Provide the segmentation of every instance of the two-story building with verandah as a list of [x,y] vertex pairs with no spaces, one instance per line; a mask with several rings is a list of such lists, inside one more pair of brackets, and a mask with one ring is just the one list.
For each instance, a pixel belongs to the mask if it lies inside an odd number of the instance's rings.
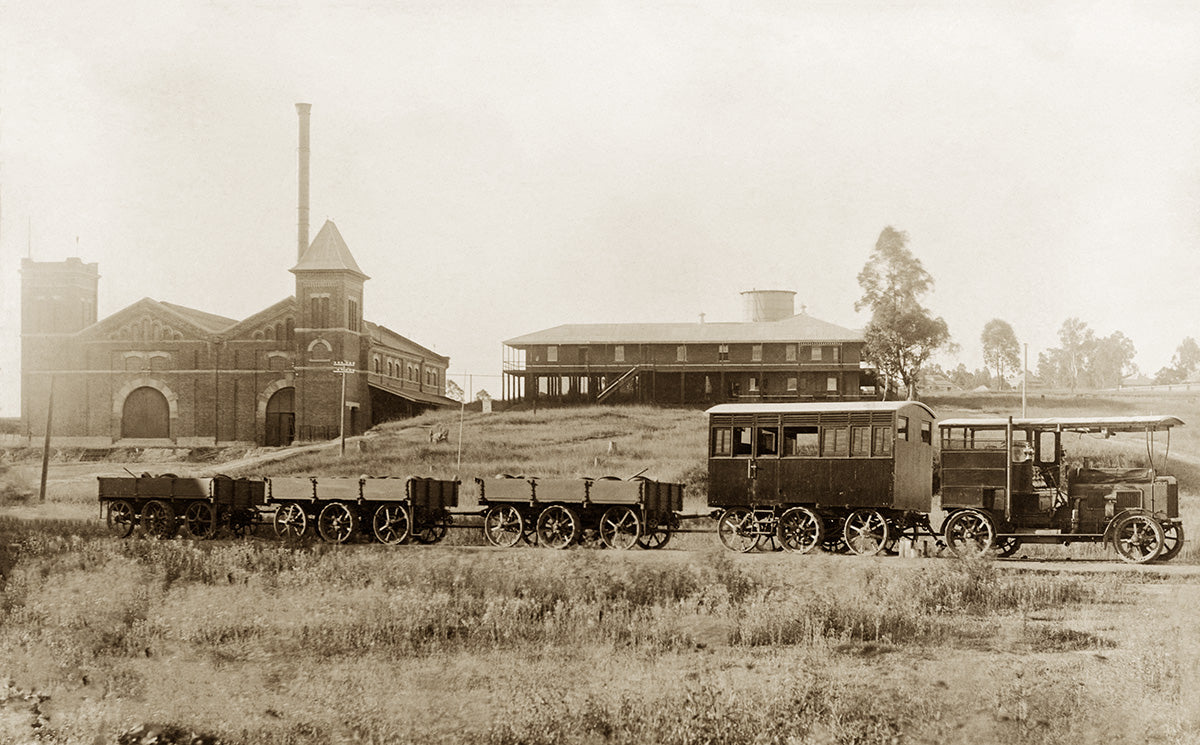
[[560,402],[632,402],[666,404],[705,404],[726,401],[856,400],[874,395],[874,371],[863,363],[863,332],[844,328],[794,310],[794,291],[756,290],[742,293],[747,318],[743,322],[687,323],[565,324],[504,341],[504,400]]

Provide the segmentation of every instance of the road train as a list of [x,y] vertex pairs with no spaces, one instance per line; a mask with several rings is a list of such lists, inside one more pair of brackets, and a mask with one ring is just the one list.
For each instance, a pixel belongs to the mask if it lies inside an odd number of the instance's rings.
[[[136,528],[161,539],[182,532],[207,539],[222,529],[240,532],[269,518],[280,537],[297,538],[313,533],[338,544],[361,537],[387,544],[439,542],[457,516],[478,516],[486,542],[503,548],[529,542],[564,549],[590,533],[610,548],[662,548],[686,518],[713,517],[719,542],[735,552],[771,547],[801,554],[823,548],[867,555],[889,552],[901,540],[933,539],[960,555],[1013,554],[1022,544],[1091,542],[1111,545],[1123,561],[1138,563],[1172,559],[1182,549],[1184,538],[1176,478],[1158,473],[1156,436],[1163,435],[1168,453],[1170,430],[1184,423],[1173,416],[937,419],[931,408],[921,402],[824,402],[820,403],[720,404],[708,410],[708,514],[683,515],[683,485],[645,479],[512,477],[476,478],[479,509],[458,510],[459,480],[327,477],[193,478],[148,475],[99,479],[99,495],[105,519],[117,534],[128,537]],[[1146,439],[1147,466],[1136,468],[1094,468],[1086,457],[1069,457],[1064,448],[1068,435],[1108,437],[1120,433],[1138,433]]]

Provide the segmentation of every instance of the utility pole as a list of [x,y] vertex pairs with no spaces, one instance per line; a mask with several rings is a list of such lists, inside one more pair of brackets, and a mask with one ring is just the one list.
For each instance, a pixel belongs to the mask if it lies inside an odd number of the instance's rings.
[[54,391],[56,376],[52,374],[50,380],[50,389],[47,404],[47,415],[44,442],[41,474],[39,496],[39,501],[44,503],[46,498],[46,493],[49,455],[51,439],[51,430],[53,418],[53,405]]
[[1026,411],[1028,364],[1028,343],[1024,343],[1024,360],[1022,378],[1022,419],[1027,416]]
[[339,411],[340,455],[344,457],[345,453],[345,427],[346,387],[346,379],[348,375],[354,374],[355,370],[355,362],[342,360],[333,362],[333,373],[341,376],[341,401]]

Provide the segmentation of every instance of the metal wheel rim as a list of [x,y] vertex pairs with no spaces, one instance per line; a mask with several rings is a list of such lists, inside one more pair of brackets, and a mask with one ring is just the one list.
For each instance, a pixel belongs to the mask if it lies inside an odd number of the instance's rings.
[[636,545],[642,534],[641,521],[635,511],[625,506],[615,506],[605,511],[601,518],[599,528],[601,539],[607,547],[623,550],[629,550]]
[[777,530],[777,538],[779,543],[785,551],[797,553],[809,553],[824,542],[824,534],[823,523],[820,517],[810,510],[802,507],[795,507],[785,511],[780,518]]
[[864,556],[877,554],[883,551],[887,545],[890,534],[890,528],[885,517],[876,510],[856,510],[847,517],[844,524],[843,535],[845,543],[851,552]]
[[1178,523],[1162,526],[1164,534],[1164,547],[1158,558],[1159,561],[1167,561],[1172,559],[1180,553],[1183,547],[1184,541],[1184,530],[1182,525]]
[[672,534],[670,527],[657,524],[647,528],[637,540],[637,545],[643,549],[652,550],[662,549],[670,540]]
[[1140,564],[1155,560],[1162,552],[1165,542],[1164,532],[1160,524],[1152,518],[1142,515],[1134,515],[1122,519],[1114,531],[1113,542],[1120,557],[1127,562]]
[[196,501],[189,504],[185,510],[184,517],[184,527],[188,534],[197,539],[209,539],[215,536],[217,525],[217,511],[209,502]]
[[1000,557],[1007,558],[1015,554],[1021,548],[1021,539],[1014,537],[1002,538],[995,539],[995,549]]
[[308,516],[300,505],[294,503],[290,503],[276,511],[274,521],[274,528],[277,536],[287,538],[301,538],[308,530]]
[[129,538],[137,524],[132,506],[125,500],[117,500],[109,503],[106,515],[106,524],[109,530],[113,532],[118,538]]
[[448,531],[449,519],[446,515],[439,515],[426,522],[422,523],[414,528],[412,535],[418,543],[425,544],[434,544],[441,541],[446,535]]
[[944,532],[946,541],[953,552],[960,557],[968,557],[979,556],[990,550],[996,545],[995,530],[990,519],[984,514],[970,509],[953,514],[947,521]]
[[730,550],[743,553],[753,550],[758,544],[760,536],[753,533],[755,523],[753,513],[746,509],[737,508],[724,511],[718,521],[718,537],[723,545]]
[[522,540],[526,532],[524,520],[517,508],[511,505],[492,505],[486,510],[483,521],[483,531],[485,539],[493,546],[505,548],[514,546]]
[[175,515],[173,509],[167,503],[157,500],[152,500],[143,505],[140,522],[147,535],[152,538],[162,540],[168,539],[175,533]]
[[570,509],[557,505],[553,505],[544,509],[538,519],[537,532],[540,545],[556,549],[565,549],[577,538],[579,530],[578,520]]
[[334,543],[345,543],[353,534],[356,520],[354,514],[347,505],[339,502],[334,502],[325,506],[321,511],[318,518],[318,531],[324,540]]
[[372,519],[372,529],[377,540],[384,544],[393,545],[401,543],[409,538],[411,527],[411,522],[407,511],[403,505],[391,505],[385,504],[377,508]]

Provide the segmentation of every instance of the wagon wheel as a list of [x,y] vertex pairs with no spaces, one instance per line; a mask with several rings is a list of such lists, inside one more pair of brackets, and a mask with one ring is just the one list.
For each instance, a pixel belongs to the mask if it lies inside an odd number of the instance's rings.
[[637,545],[642,533],[642,521],[634,510],[627,506],[619,505],[608,508],[602,516],[599,525],[599,531],[601,539],[605,545],[611,548],[627,550]]
[[732,508],[724,511],[718,521],[717,530],[719,539],[724,546],[733,551],[744,553],[753,550],[758,544],[760,538],[756,530],[756,521],[752,512],[744,508]]
[[418,522],[414,520],[415,526],[412,533],[413,538],[420,544],[434,544],[440,542],[447,535],[451,519],[447,513],[441,512],[427,521]]
[[674,527],[669,520],[666,522],[655,522],[652,524],[647,524],[637,540],[637,545],[644,549],[661,549],[670,541]]
[[146,535],[152,538],[163,540],[171,538],[175,534],[177,526],[175,513],[170,504],[159,500],[150,500],[143,506],[140,519],[140,523]]
[[505,548],[514,546],[521,541],[525,534],[526,527],[525,522],[518,509],[512,505],[490,505],[485,513],[483,520],[483,533],[486,540],[491,545]]
[[562,549],[566,548],[577,540],[581,532],[580,518],[571,508],[561,505],[550,505],[544,509],[537,519],[537,535],[540,544],[549,548]]
[[184,514],[184,528],[188,535],[197,539],[210,539],[215,536],[218,524],[218,516],[217,511],[211,503],[203,501],[193,501],[187,505]]
[[821,545],[824,539],[824,528],[822,519],[810,509],[803,507],[794,507],[785,511],[780,517],[777,527],[777,540],[786,552],[807,553]]
[[980,556],[997,546],[996,537],[996,529],[990,517],[981,511],[970,509],[956,512],[945,521],[943,531],[946,543],[956,555],[966,558]]
[[137,523],[133,508],[127,500],[116,500],[108,503],[106,518],[106,525],[113,534],[120,538],[126,538],[131,535]]
[[1184,530],[1182,524],[1178,523],[1171,524],[1162,526],[1164,533],[1164,547],[1158,558],[1159,561],[1169,561],[1179,554],[1183,547],[1184,541]]
[[1021,541],[1018,537],[996,537],[994,547],[1000,557],[1007,558],[1015,554],[1019,549],[1021,545]]
[[407,508],[402,504],[383,504],[378,507],[373,516],[372,523],[373,534],[378,541],[384,544],[392,545],[402,543],[410,538],[411,530],[411,520]]
[[1162,527],[1155,518],[1145,515],[1136,514],[1125,516],[1118,521],[1113,531],[1112,542],[1119,556],[1126,562],[1142,564],[1152,561],[1159,557],[1165,546],[1165,535]]
[[892,531],[886,519],[880,512],[870,509],[861,509],[853,512],[846,518],[843,530],[843,538],[850,551],[859,555],[876,555],[886,550]]
[[302,506],[293,502],[286,504],[277,510],[274,516],[273,523],[274,531],[278,537],[289,539],[299,539],[305,535],[309,527],[309,519]]
[[331,502],[324,507],[319,514],[317,524],[318,532],[324,540],[333,543],[345,543],[351,538],[358,528],[359,524],[358,514],[343,502]]

